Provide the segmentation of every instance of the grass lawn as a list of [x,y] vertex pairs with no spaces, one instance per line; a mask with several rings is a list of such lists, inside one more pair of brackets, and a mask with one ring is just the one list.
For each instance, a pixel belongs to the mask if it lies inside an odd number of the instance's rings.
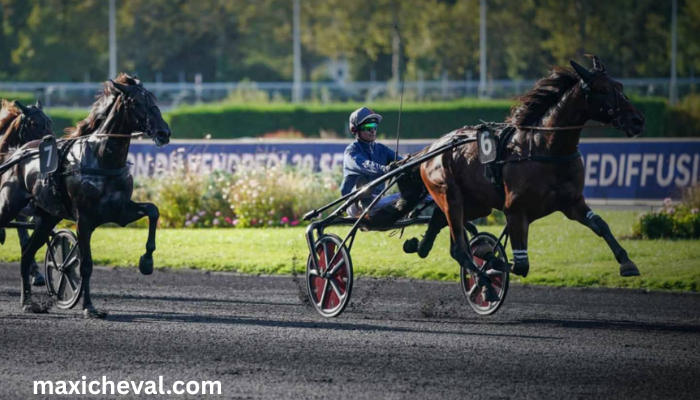
[[[605,242],[586,228],[557,213],[534,223],[530,228],[529,251],[531,266],[530,275],[525,279],[513,276],[515,283],[562,286],[597,286],[700,291],[700,241],[682,240],[619,240],[640,268],[642,277],[621,279],[617,263]],[[300,271],[304,268],[308,251],[304,238],[304,228],[285,228],[281,229],[174,229],[158,231],[157,250],[154,254],[156,267],[191,268],[259,274],[289,274],[293,268]],[[449,255],[449,235],[446,229],[441,233],[431,254],[426,260],[402,252],[403,239],[420,235],[426,227],[419,226],[407,229],[402,240],[380,232],[362,232],[358,235],[352,252],[355,274],[368,276],[445,280],[459,280],[458,265]],[[135,266],[144,250],[147,233],[145,229],[102,228],[97,230],[93,236],[93,259],[97,265]],[[600,212],[618,238],[629,235],[637,212]],[[0,247],[0,261],[18,261],[20,254],[17,236],[9,230],[6,244]],[[501,226],[479,228],[497,234],[502,230]],[[343,234],[348,228],[340,227],[329,231]],[[44,253],[42,249],[38,255],[43,261]]]

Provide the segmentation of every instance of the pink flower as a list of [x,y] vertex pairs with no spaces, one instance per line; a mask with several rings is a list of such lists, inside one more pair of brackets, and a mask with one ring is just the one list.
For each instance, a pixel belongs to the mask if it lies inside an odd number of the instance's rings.
[[282,217],[280,222],[283,224],[288,224],[289,222],[289,218],[285,216],[286,217]]
[[189,221],[189,220],[185,222],[185,227],[188,227],[192,225],[192,221]]
[[675,213],[675,208],[671,207],[670,207],[665,211],[670,215],[671,215]]
[[239,222],[239,219],[235,219],[231,221],[231,223],[233,226],[237,226]]
[[695,215],[696,214],[700,211],[698,208],[694,208],[691,210],[691,214]]
[[251,225],[253,225],[253,226],[257,224],[257,220],[256,219],[252,219],[251,221]]
[[226,217],[224,218],[225,222],[226,222],[230,224],[232,224],[232,221],[230,217]]
[[221,216],[221,212],[220,211],[216,211],[215,214],[216,217],[220,217]]
[[191,221],[194,223],[198,222],[199,220],[199,216],[195,215],[192,219]]
[[295,220],[291,222],[291,226],[295,226],[299,225],[300,221],[296,220]]
[[199,212],[198,215],[201,217],[206,215],[206,211],[203,210]]
[[220,221],[219,220],[215,218],[216,219],[213,219],[212,223],[214,226],[218,226],[220,223]]
[[663,200],[663,202],[664,206],[668,207],[672,205],[672,199],[669,197],[668,197]]

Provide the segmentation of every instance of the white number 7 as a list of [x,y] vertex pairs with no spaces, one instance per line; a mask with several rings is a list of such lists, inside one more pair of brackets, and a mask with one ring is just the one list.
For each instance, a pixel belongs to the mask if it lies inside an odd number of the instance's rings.
[[44,151],[48,153],[46,165],[46,167],[50,167],[51,163],[52,151],[52,147],[50,146],[46,146],[48,147],[44,147]]

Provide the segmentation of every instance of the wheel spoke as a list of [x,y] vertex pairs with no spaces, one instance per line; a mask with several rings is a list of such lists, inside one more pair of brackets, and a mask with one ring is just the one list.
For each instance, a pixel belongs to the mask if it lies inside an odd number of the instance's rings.
[[340,268],[340,267],[344,265],[345,261],[343,257],[341,257],[339,262],[331,269],[328,276],[331,277],[332,277],[337,273]]
[[49,257],[52,263],[53,263],[54,269],[56,269],[60,268],[59,264],[56,261],[55,256],[53,250],[51,246],[47,246],[47,251],[49,255]]
[[328,281],[339,300],[340,301],[342,301],[344,296],[345,295],[342,295],[338,286],[336,282],[331,278]]
[[324,267],[327,272],[328,268],[328,263],[329,261],[328,256],[328,252],[327,243],[328,242],[324,241],[322,243],[324,259]]
[[64,256],[63,261],[64,259],[64,266],[67,262],[67,261],[71,259],[74,255],[78,247],[77,245],[74,245],[70,250],[67,256]]
[[328,284],[328,280],[326,280],[324,284],[323,291],[320,301],[318,304],[318,306],[322,309],[323,309],[323,305],[327,294]]
[[75,293],[77,292],[77,283],[72,280],[69,274],[66,274],[66,279],[68,282],[70,286],[72,292]]
[[64,295],[65,283],[66,278],[65,274],[61,274],[57,288],[57,296],[60,300],[64,299]]

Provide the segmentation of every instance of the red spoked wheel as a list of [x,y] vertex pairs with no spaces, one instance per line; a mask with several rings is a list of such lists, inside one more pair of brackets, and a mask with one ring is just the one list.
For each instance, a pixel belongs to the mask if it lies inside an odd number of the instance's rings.
[[314,245],[315,250],[318,261],[318,269],[314,268],[312,255],[309,256],[306,273],[307,279],[307,290],[309,298],[318,312],[324,317],[334,317],[342,313],[349,302],[353,283],[353,270],[350,255],[346,247],[342,245],[342,241],[337,235],[327,234],[320,237]]
[[[464,268],[460,268],[460,277],[462,290],[469,304],[478,315],[490,315],[495,313],[501,306],[504,302],[507,294],[509,283],[509,273],[493,270],[493,269],[485,271],[490,279],[492,284],[499,296],[499,300],[495,302],[489,302],[485,300],[481,288],[477,286],[475,276]],[[470,246],[474,262],[482,270],[487,265],[486,261],[478,256],[484,256],[483,249],[492,249],[496,257],[505,262],[507,262],[505,250],[494,235],[482,231],[470,240]]]

